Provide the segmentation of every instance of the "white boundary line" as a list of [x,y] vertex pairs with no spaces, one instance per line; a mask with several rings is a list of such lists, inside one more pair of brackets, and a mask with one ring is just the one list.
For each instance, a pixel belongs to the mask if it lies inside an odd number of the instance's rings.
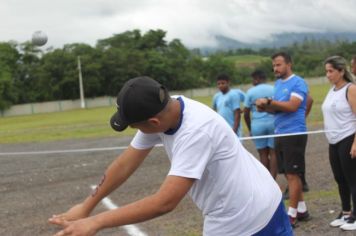
[[[138,226],[132,225],[124,225],[126,226],[122,226],[127,232],[130,236],[147,236],[147,234],[141,231]],[[119,208],[119,206],[118,206],[112,202],[112,200],[106,197],[100,202],[108,209],[111,210]],[[94,189],[97,187],[94,185],[92,185],[91,188]]]
[[[34,151],[22,152],[0,152],[0,156],[22,155],[34,155],[47,154],[68,153],[89,152],[107,151],[114,150],[123,150],[127,148],[127,146],[120,146],[118,147],[109,147],[97,148],[79,149],[57,150]],[[266,138],[279,137],[290,136],[308,134],[313,134],[331,132],[335,132],[335,130],[316,130],[314,131],[300,132],[284,134],[265,135],[259,136],[253,136],[238,138],[241,140],[248,140]],[[160,144],[159,144],[155,146],[157,147],[161,147],[164,145]]]

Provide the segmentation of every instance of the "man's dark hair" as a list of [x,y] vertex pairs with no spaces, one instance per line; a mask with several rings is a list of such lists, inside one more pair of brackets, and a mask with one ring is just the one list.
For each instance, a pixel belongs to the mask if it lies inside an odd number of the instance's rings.
[[271,58],[272,58],[273,61],[275,58],[280,56],[283,57],[286,63],[292,63],[292,59],[290,55],[288,53],[284,52],[278,52],[274,54],[273,54]]
[[230,77],[226,74],[221,74],[217,76],[216,80],[219,81],[219,80],[230,81]]
[[264,71],[258,69],[256,70],[251,73],[251,77],[254,78],[262,80],[266,80],[266,78],[267,78],[265,73],[264,72]]

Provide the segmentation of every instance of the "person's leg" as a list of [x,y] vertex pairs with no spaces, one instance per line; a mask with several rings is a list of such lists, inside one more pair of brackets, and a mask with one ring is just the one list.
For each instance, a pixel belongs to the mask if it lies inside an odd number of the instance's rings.
[[[277,173],[280,174],[284,174],[285,178],[284,161],[284,159],[282,147],[283,147],[282,142],[282,137],[276,137],[274,140],[274,145],[275,149],[274,149],[276,157],[277,167]],[[281,188],[282,191],[285,191],[287,188],[288,190],[288,184],[285,189]],[[285,200],[284,196],[283,197]]]
[[338,148],[339,150],[338,144],[332,145],[331,143],[329,146],[329,158],[330,164],[334,178],[338,186],[339,195],[340,197],[342,210],[340,214],[338,215],[336,219],[330,222],[330,226],[334,227],[338,227],[343,225],[347,222],[347,218],[348,218],[351,212],[351,203],[350,190],[345,177],[343,173],[341,162],[341,159],[339,155]]
[[300,174],[300,176],[302,183],[303,188],[302,186],[302,188],[303,192],[307,192],[309,191],[309,187],[305,177],[305,172],[304,172]]
[[284,148],[284,152],[287,153],[285,167],[288,185],[289,193],[289,206],[288,213],[291,219],[291,223],[295,225],[297,217],[304,221],[309,214],[306,205],[304,201],[302,189],[302,183],[300,178],[300,174],[305,170],[305,163],[304,158],[307,139],[307,135],[299,135],[295,136],[285,137]]
[[[275,143],[274,138],[268,138],[267,141],[267,145],[269,153],[270,166],[270,170],[271,174],[272,175],[274,179],[276,179],[278,171],[278,167],[276,154],[275,149]],[[268,131],[268,134],[272,134],[274,133],[274,129],[270,127]]]
[[341,226],[342,229],[347,230],[356,230],[356,175],[356,159],[352,158],[350,154],[351,147],[354,139],[354,135],[348,137],[341,141],[338,145],[338,154],[340,158],[342,170],[344,174],[345,178],[350,190],[353,208],[352,212],[351,217],[348,218],[347,223],[347,224]]
[[[276,137],[275,139],[274,137],[274,142],[276,158],[277,166],[277,173],[279,174],[283,174],[285,177],[286,179],[284,167],[284,162],[283,149],[283,145],[282,143],[283,137]],[[287,186],[285,188],[281,187],[281,191],[283,191],[283,199],[285,200],[289,199],[288,187],[288,183]]]
[[[304,168],[304,170],[300,173],[300,177],[302,182],[302,190],[303,192],[307,192],[309,191],[309,187],[306,180],[305,176],[306,172],[306,168]],[[305,162],[305,150],[303,154],[304,164]],[[307,143],[307,139],[308,137],[309,136],[305,135],[306,139],[306,143]]]
[[[260,139],[255,139],[253,140],[257,150],[258,151],[261,163],[271,172],[270,169],[269,149],[268,146],[268,139],[266,138],[258,138]],[[254,136],[268,135],[268,130],[266,126],[263,122],[258,122],[254,121],[251,125],[251,135]]]
[[336,182],[338,186],[338,189],[342,207],[342,211],[347,212],[351,211],[351,205],[350,190],[345,177],[342,170],[341,163],[341,158],[339,157],[338,150],[338,145],[329,145],[329,159],[333,175]]
[[257,149],[257,151],[258,151],[261,163],[269,170],[270,166],[270,161],[268,155],[269,151],[268,153],[268,148],[264,148],[260,149]]
[[277,175],[277,163],[276,154],[274,148],[270,148],[268,149],[269,153],[269,169],[271,174],[274,179],[276,179]]
[[300,178],[298,174],[288,173],[290,174],[286,174],[289,190],[289,206],[295,209],[297,209],[298,205],[298,202],[303,200],[302,185],[301,179]]

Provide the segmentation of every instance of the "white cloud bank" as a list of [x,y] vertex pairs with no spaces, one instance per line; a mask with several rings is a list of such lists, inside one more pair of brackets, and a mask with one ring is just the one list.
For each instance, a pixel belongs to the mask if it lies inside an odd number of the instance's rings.
[[340,0],[336,1],[322,0],[188,0],[89,0],[0,0],[0,19],[2,23],[0,29],[0,41],[14,40],[20,42],[30,40],[32,33],[37,30],[42,30],[47,33],[49,40],[47,46],[61,47],[65,44],[79,42],[95,45],[96,41],[128,30],[139,29],[144,32],[150,29],[161,29],[167,31],[167,39],[180,38],[185,45],[192,47],[215,46],[215,35],[221,35],[244,42],[256,42],[270,39],[273,34],[289,32],[356,32],[356,0]]

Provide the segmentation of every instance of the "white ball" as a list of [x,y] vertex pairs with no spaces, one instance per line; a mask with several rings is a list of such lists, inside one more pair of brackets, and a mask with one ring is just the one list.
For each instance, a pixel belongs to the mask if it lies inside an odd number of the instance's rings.
[[32,43],[37,46],[42,46],[46,44],[48,39],[47,35],[44,32],[40,31],[35,31],[32,36]]

